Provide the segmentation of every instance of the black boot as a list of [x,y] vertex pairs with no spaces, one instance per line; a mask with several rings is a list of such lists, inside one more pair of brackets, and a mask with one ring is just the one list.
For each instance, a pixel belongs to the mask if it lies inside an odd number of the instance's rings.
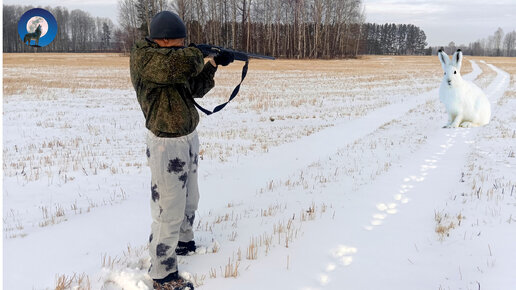
[[194,290],[194,285],[190,282],[185,280],[178,275],[178,271],[170,274],[166,277],[162,279],[154,279],[153,282],[153,288],[156,290]]
[[179,241],[175,250],[176,254],[178,255],[185,256],[192,252],[196,252],[196,248],[195,241],[183,242]]

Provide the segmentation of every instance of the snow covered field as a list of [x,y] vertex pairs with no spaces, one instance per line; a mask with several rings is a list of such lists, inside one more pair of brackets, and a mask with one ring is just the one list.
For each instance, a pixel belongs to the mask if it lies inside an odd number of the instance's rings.
[[[483,88],[493,105],[492,123],[482,128],[441,129],[447,119],[437,91],[443,73],[437,57],[401,57],[379,56],[353,60],[331,61],[253,61],[239,96],[220,113],[202,118],[198,129],[201,142],[200,184],[201,198],[196,223],[196,241],[207,252],[179,259],[180,269],[201,289],[511,289],[516,287],[516,152],[516,59],[503,58],[472,59],[466,56],[462,74]],[[4,242],[4,289],[90,289],[151,289],[151,280],[146,274],[149,262],[146,246],[150,229],[150,171],[146,166],[143,117],[128,79],[128,59],[114,55],[4,54],[3,230]],[[209,109],[226,99],[239,79],[241,63],[217,71],[216,88],[200,102]],[[27,65],[34,58],[36,66]]]

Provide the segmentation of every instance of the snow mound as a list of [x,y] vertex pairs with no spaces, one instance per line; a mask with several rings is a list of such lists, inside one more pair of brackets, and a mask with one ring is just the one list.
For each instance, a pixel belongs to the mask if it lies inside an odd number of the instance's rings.
[[153,289],[152,284],[152,280],[148,274],[144,270],[138,269],[134,269],[126,268],[128,269],[118,270],[113,271],[104,268],[103,273],[105,270],[104,282],[101,289],[106,290],[118,290],[122,289],[127,290],[148,290]]
[[[128,247],[128,251],[124,253],[123,258],[114,258],[104,259],[104,266],[98,275],[99,285],[94,289],[111,290],[149,290],[153,289],[152,284],[152,279],[148,274],[148,269],[150,265],[150,259],[147,253],[147,247],[142,247],[135,250]],[[195,252],[189,255],[197,255],[217,252],[221,245],[215,240],[210,246],[198,246]],[[191,273],[182,271],[178,274],[184,279],[190,281],[195,284],[195,278]],[[178,259],[179,264],[183,264],[184,260],[180,255]]]

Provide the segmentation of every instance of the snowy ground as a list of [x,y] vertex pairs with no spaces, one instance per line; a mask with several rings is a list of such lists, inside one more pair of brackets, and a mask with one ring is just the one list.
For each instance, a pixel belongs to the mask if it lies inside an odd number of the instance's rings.
[[[447,118],[436,94],[442,73],[437,58],[375,57],[361,60],[306,62],[299,61],[261,62],[252,65],[239,99],[217,115],[202,118],[199,128],[202,156],[200,181],[201,197],[195,238],[208,252],[180,259],[180,270],[201,289],[510,289],[516,285],[516,249],[516,160],[515,156],[516,100],[516,60],[478,59],[463,70],[487,92],[493,106],[493,119],[487,127],[467,129],[441,129]],[[70,89],[55,79],[43,90],[21,89],[16,82],[26,69],[4,55],[4,192],[3,196],[4,250],[4,289],[46,289],[66,284],[95,289],[150,289],[151,282],[146,273],[149,261],[145,246],[150,229],[149,192],[150,173],[145,163],[143,118],[127,81],[127,71],[116,65],[87,70],[81,64],[60,66],[58,75],[67,75],[74,84]],[[239,76],[238,66],[217,72],[217,87],[202,103],[211,107],[228,95]],[[120,78],[111,89],[105,79],[114,75]],[[103,75],[97,82],[95,74]]]

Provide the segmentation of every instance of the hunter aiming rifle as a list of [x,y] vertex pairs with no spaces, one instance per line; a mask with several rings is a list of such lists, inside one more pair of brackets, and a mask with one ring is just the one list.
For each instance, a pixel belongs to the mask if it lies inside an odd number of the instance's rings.
[[250,58],[264,59],[275,60],[275,58],[268,56],[249,53],[242,52],[211,45],[206,44],[202,44],[196,45],[191,43],[190,46],[193,46],[199,49],[202,53],[204,57],[213,56],[225,51],[233,54],[235,60],[243,61],[245,62],[244,66],[242,70],[241,80],[239,84],[235,88],[232,93],[228,101],[215,107],[212,112],[202,107],[194,100],[194,103],[197,108],[207,115],[210,115],[223,109],[231,100],[235,98],[239,91],[241,85],[247,73],[249,61]]

